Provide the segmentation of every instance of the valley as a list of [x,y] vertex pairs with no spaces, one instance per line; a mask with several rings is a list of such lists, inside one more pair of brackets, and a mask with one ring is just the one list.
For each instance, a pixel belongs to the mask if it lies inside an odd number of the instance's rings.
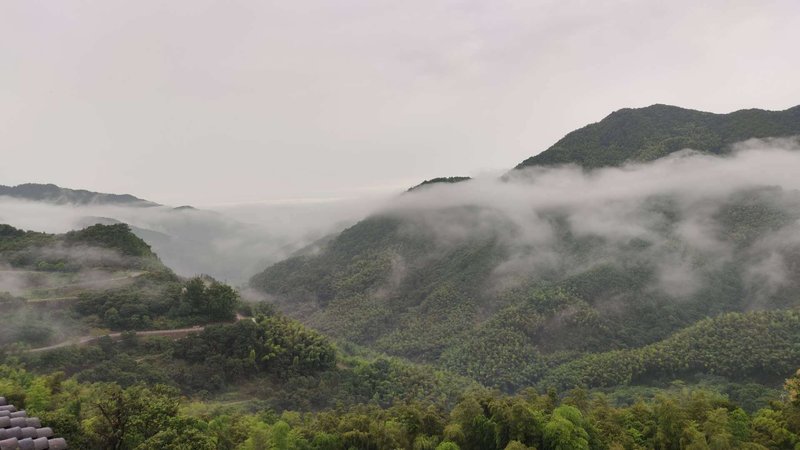
[[[781,112],[744,111],[721,116],[657,105],[639,110],[624,110],[568,135],[551,148],[500,177],[444,177],[431,179],[399,194],[364,219],[306,245],[294,244],[284,260],[263,265],[236,287],[207,275],[179,276],[153,249],[164,237],[107,218],[58,234],[0,225],[0,393],[48,421],[75,448],[321,449],[497,449],[792,448],[800,439],[798,393],[800,360],[800,227],[800,188],[793,171],[800,166],[797,108]],[[45,195],[32,186],[6,189],[19,201],[51,204],[131,202],[118,217],[163,206],[128,195],[116,196],[48,187]],[[110,410],[126,424],[111,423]],[[752,172],[755,160],[768,169]]]

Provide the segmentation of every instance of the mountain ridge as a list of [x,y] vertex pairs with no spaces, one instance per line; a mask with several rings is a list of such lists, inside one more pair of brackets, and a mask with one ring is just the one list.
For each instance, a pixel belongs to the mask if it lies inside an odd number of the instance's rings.
[[781,111],[774,111],[752,108],[721,114],[695,110],[662,104],[656,104],[643,108],[624,108],[613,112],[601,120],[572,131],[547,149],[522,161],[513,170],[534,166],[548,166],[566,164],[577,164],[587,169],[620,165],[625,163],[650,161],[687,148],[716,154],[729,153],[731,144],[753,138],[786,137],[800,134],[800,105]]
[[[783,310],[793,305],[795,261],[800,261],[800,248],[787,238],[800,214],[800,194],[793,190],[731,183],[723,195],[709,192],[707,196],[677,194],[673,188],[637,194],[613,188],[590,204],[573,203],[576,191],[551,189],[545,194],[505,198],[530,189],[538,192],[559,177],[574,177],[564,185],[595,189],[602,188],[583,171],[563,170],[540,182],[523,177],[481,186],[498,192],[477,200],[475,188],[423,189],[350,227],[308,253],[293,256],[252,277],[249,285],[266,294],[280,310],[330,335],[413,361],[431,363],[507,391],[555,379],[558,367],[631,348],[626,357],[644,357],[651,348],[670,348],[670,338],[706,318],[728,313],[743,313],[753,308]],[[585,169],[660,158],[698,142],[707,145],[699,150],[720,155],[730,150],[725,139],[767,137],[774,131],[800,131],[800,107],[776,113],[751,109],[723,116],[656,104],[643,110],[627,109],[614,112],[601,125],[592,124],[567,136],[578,143],[586,128],[596,139],[605,138],[606,147],[583,143],[601,155],[607,147],[624,150],[633,142],[652,141],[647,151],[610,153],[621,160],[592,160]],[[770,257],[786,276],[776,284],[758,270],[769,271]],[[706,167],[734,160],[701,158]],[[670,171],[649,171],[649,175],[671,178]],[[722,133],[716,135],[696,124],[706,124]],[[703,224],[702,236],[691,234],[698,224]],[[748,378],[753,374],[731,372],[731,377]],[[749,124],[752,114],[767,118]],[[602,182],[619,183],[614,176]]]
[[52,203],[57,204],[88,205],[118,205],[144,207],[161,206],[160,204],[128,194],[121,194],[103,193],[81,189],[64,188],[51,183],[44,184],[36,183],[25,183],[13,186],[0,185],[0,195],[19,199]]
[[438,177],[426,180],[408,189],[406,192],[413,192],[425,187],[438,184],[453,184],[471,180],[472,178],[468,176],[452,176],[448,177]]

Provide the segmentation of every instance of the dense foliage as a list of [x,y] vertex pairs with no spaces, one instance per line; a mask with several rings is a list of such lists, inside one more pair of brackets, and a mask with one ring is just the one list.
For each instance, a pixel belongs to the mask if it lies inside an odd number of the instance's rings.
[[[334,367],[335,361],[335,351],[325,338],[295,322],[277,316],[267,317],[261,316],[256,324],[248,320],[241,321],[234,325],[208,327],[199,334],[191,335],[179,342],[174,352],[174,356],[201,367],[210,366],[212,371],[234,380],[241,374],[263,371],[275,374],[282,378],[307,375]],[[221,367],[221,371],[215,371],[213,367]]]
[[114,250],[125,256],[144,257],[152,257],[153,255],[149,245],[133,234],[127,224],[120,223],[110,225],[96,224],[80,230],[68,232],[64,237],[65,243],[69,245],[77,245],[81,244],[93,247],[101,247]]
[[[572,449],[800,449],[800,374],[786,380],[783,398],[776,391],[800,361],[800,193],[772,187],[750,187],[713,196],[661,193],[584,207],[555,204],[519,214],[531,224],[496,206],[411,207],[411,201],[434,191],[435,187],[402,197],[405,206],[372,216],[251,278],[251,286],[269,295],[270,304],[244,305],[234,289],[205,276],[184,280],[162,265],[154,253],[123,224],[99,225],[58,236],[0,226],[0,259],[9,292],[0,292],[3,319],[0,335],[0,393],[40,416],[79,449],[411,449],[415,450]],[[639,110],[623,110],[572,134],[520,166],[574,163],[589,168],[655,159],[686,147],[714,153],[727,153],[732,142],[751,137],[798,134],[800,107],[782,112],[748,111],[717,115],[657,105]],[[27,350],[85,334],[101,335],[109,331],[125,331],[80,346]],[[455,177],[425,181],[421,186],[467,180]],[[158,330],[144,337],[129,330]]]
[[232,321],[240,304],[238,293],[231,287],[207,277],[181,279],[163,265],[147,244],[133,234],[126,224],[97,225],[59,235],[20,230],[7,225],[0,225],[0,306],[4,321],[0,331],[0,345],[20,344],[39,347],[67,340],[70,336],[86,335],[96,329],[125,330],[162,329],[216,322]]
[[[526,272],[523,267],[511,280],[498,277],[510,258],[537,258],[536,250],[516,249],[507,236],[515,237],[513,225],[484,209],[465,207],[405,214],[373,216],[348,229],[312,253],[297,255],[253,277],[250,285],[271,295],[279,309],[337,338],[353,341],[380,351],[445,368],[509,392],[541,382],[605,385],[611,383],[584,380],[579,370],[566,377],[570,361],[607,361],[615,383],[627,383],[677,373],[680,366],[648,366],[627,370],[622,358],[639,361],[653,349],[670,349],[685,337],[736,319],[754,330],[780,328],[794,334],[793,314],[724,316],[709,322],[703,319],[755,309],[779,310],[800,305],[795,294],[800,288],[800,248],[790,236],[797,232],[797,221],[800,217],[800,194],[775,188],[753,188],[702,205],[716,245],[728,252],[719,256],[685,242],[679,232],[685,212],[675,200],[665,196],[646,199],[636,210],[652,228],[641,238],[613,241],[602,235],[577,234],[574,222],[557,210],[544,214],[555,240],[546,251],[558,253],[552,270]],[[782,334],[766,333],[757,336],[766,352],[759,355],[749,354],[732,333],[701,339],[697,344],[714,352],[729,344],[742,354],[727,352],[718,356],[728,362],[691,363],[683,372],[723,373],[741,381],[789,375],[795,353],[767,351],[794,343],[782,340]],[[481,228],[456,239],[438,239],[439,224],[479,223]],[[724,371],[723,364],[738,364],[743,356],[766,358],[750,370]],[[663,282],[664,269],[691,270],[691,280],[671,282]],[[767,264],[776,259],[787,268],[778,270]],[[772,367],[760,375],[757,367]]]
[[92,291],[82,292],[72,306],[72,310],[84,319],[89,325],[116,330],[162,329],[201,323],[232,321],[235,317],[235,310],[239,300],[238,293],[228,286],[212,279],[197,277],[185,281],[175,280],[166,280],[152,276],[147,275],[138,277],[128,286],[96,292]]
[[42,245],[50,243],[54,240],[53,236],[45,233],[21,230],[13,227],[7,224],[0,224],[0,251],[5,252],[14,251],[26,248],[30,246],[38,245]]
[[780,379],[792,371],[800,357],[800,314],[796,311],[773,311],[742,314],[731,313],[711,319],[706,319],[662,341],[641,348],[588,355],[555,368],[539,383],[545,386],[555,386],[561,388],[573,386],[616,386],[651,378],[677,378],[699,372],[717,374],[736,379],[756,379],[766,383]]
[[89,269],[102,269],[113,270],[134,269],[169,272],[160,262],[148,244],[133,234],[128,225],[120,223],[111,225],[96,224],[80,230],[58,235],[19,230],[6,224],[0,225],[0,264],[6,264],[17,269],[74,273]]
[[453,404],[462,391],[476,384],[454,375],[411,364],[398,359],[366,353],[350,347],[346,353],[336,349],[328,339],[294,321],[277,315],[260,316],[254,321],[245,319],[233,324],[208,326],[176,341],[165,338],[141,338],[132,333],[123,334],[121,339],[102,338],[92,345],[81,347],[67,347],[40,353],[9,354],[8,358],[21,362],[29,369],[43,373],[59,370],[84,382],[113,382],[125,387],[140,383],[169,385],[188,395],[203,397],[239,392],[277,409],[317,409],[365,403],[373,403],[387,407],[399,402],[413,400],[429,402],[445,406]]
[[165,385],[137,383],[124,388],[114,383],[81,383],[58,372],[39,376],[7,365],[0,367],[0,392],[46,422],[69,441],[73,449],[180,449],[373,450],[407,449],[411,450],[626,449],[793,449],[800,441],[800,406],[798,400],[799,377],[786,380],[786,401],[773,400],[770,406],[749,413],[713,391],[678,388],[667,390],[650,399],[640,399],[628,405],[615,406],[603,395],[576,390],[561,398],[552,392],[542,395],[530,390],[512,397],[481,391],[466,392],[454,407],[445,409],[434,404],[414,402],[384,408],[373,404],[311,413],[285,411],[279,415],[267,408],[252,413],[232,406],[184,403],[176,390]]

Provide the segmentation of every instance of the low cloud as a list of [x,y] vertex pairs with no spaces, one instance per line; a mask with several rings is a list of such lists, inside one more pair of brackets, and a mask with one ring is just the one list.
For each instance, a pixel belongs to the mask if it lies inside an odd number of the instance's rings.
[[[641,264],[654,270],[657,287],[676,296],[691,295],[699,286],[698,276],[732,261],[735,254],[754,265],[746,271],[745,284],[761,292],[777,290],[787,277],[786,262],[781,250],[799,228],[796,221],[800,216],[800,146],[796,139],[749,140],[736,146],[730,155],[720,156],[686,150],[653,162],[587,171],[575,166],[535,168],[513,173],[504,180],[492,176],[461,183],[434,185],[397,199],[380,212],[404,218],[416,230],[436,237],[436,242],[443,246],[491,235],[507,249],[508,258],[495,269],[495,277],[503,288],[541,273],[577,273],[597,264]],[[747,195],[753,195],[755,204],[770,210],[749,212],[752,216],[739,217],[738,206],[727,212],[728,205],[750,205]],[[564,232],[583,246],[579,259],[562,248]],[[749,221],[766,221],[769,225],[747,242]],[[769,211],[779,211],[782,218],[772,225]]]
[[[764,198],[791,216],[800,217],[800,176],[800,146],[797,139],[750,140],[738,145],[730,155],[718,156],[685,150],[654,162],[588,171],[576,166],[529,168],[502,179],[497,174],[455,184],[432,185],[408,194],[399,194],[391,198],[341,199],[328,202],[284,202],[273,204],[244,204],[220,206],[213,211],[162,207],[140,208],[54,205],[6,199],[0,199],[0,222],[38,231],[61,232],[108,220],[125,222],[156,251],[165,263],[184,276],[205,273],[235,284],[243,283],[253,274],[303,248],[312,249],[315,241],[357,222],[361,218],[375,212],[406,218],[402,232],[427,234],[438,247],[445,249],[479,237],[495,239],[507,249],[507,258],[494,269],[497,283],[505,286],[530,278],[530,274],[576,273],[597,264],[625,262],[632,246],[638,248],[636,254],[654,268],[659,285],[682,295],[696,290],[698,274],[729,262],[738,248],[732,237],[721,235],[719,210],[738,193],[771,186]],[[752,245],[753,284],[775,286],[784,278],[774,265],[788,264],[780,251],[792,224],[783,224]],[[585,243],[581,259],[571,258],[562,247],[565,233]]]
[[233,284],[242,283],[255,273],[325,236],[352,224],[372,211],[378,203],[377,199],[339,199],[329,202],[296,202],[240,204],[219,206],[214,210],[162,207],[131,207],[100,205],[60,205],[0,197],[0,221],[22,229],[52,233],[62,233],[95,224],[123,222],[129,224],[137,235],[150,245],[168,267],[185,276],[208,274]]

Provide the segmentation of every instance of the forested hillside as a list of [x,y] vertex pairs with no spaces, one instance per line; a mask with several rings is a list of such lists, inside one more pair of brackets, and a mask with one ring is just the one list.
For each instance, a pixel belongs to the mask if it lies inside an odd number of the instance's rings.
[[[736,192],[716,203],[703,204],[705,225],[714,232],[713,249],[679,231],[689,211],[671,198],[648,198],[638,206],[649,234],[620,240],[598,234],[578,234],[569,216],[553,210],[542,216],[553,238],[545,247],[530,249],[514,245],[514,223],[480,208],[427,211],[411,218],[392,214],[372,217],[343,232],[316,254],[298,256],[274,266],[252,279],[252,285],[273,296],[280,308],[327,333],[403,357],[438,364],[491,385],[511,390],[541,382],[555,367],[588,354],[640,348],[662,341],[670,343],[696,322],[728,312],[797,307],[799,248],[794,240],[781,238],[795,234],[800,211],[800,194],[772,188]],[[449,243],[436,238],[428,220],[444,223],[481,223],[481,227]],[[780,352],[775,355],[775,376],[785,375],[795,357],[789,352]],[[725,374],[739,379],[757,375],[758,370]],[[717,373],[713,368],[695,363],[690,371]],[[547,264],[537,262],[540,253],[547,253]],[[631,381],[619,368],[619,382]]]
[[96,225],[59,235],[20,230],[7,225],[0,225],[0,306],[5,324],[0,328],[0,345],[40,346],[66,341],[71,338],[110,331],[161,329],[233,320],[239,301],[238,294],[231,287],[207,277],[180,278],[162,263],[147,244],[131,232],[126,224]]
[[[179,278],[159,262],[155,254],[123,224],[97,225],[62,235],[30,232],[3,225],[0,253],[5,264],[1,289],[16,289],[15,295],[4,291],[0,300],[0,391],[16,405],[39,416],[69,442],[72,449],[261,448],[276,438],[285,418],[335,408],[341,414],[401,407],[418,414],[409,404],[424,405],[424,411],[441,413],[455,405],[466,390],[484,391],[478,383],[463,377],[364,350],[348,344],[340,350],[329,338],[275,312],[265,303],[244,303],[234,289],[207,277]],[[196,399],[191,413],[180,409],[187,399]],[[70,339],[78,334],[91,332],[94,338]],[[341,440],[331,429],[331,436],[319,438]],[[60,342],[73,345],[41,346]]]
[[[432,183],[424,190],[411,192],[392,205],[326,241],[254,276],[249,285],[265,293],[280,310],[330,335],[411,360],[436,365],[509,392],[528,386],[569,388],[654,383],[701,374],[723,376],[734,381],[773,385],[793,370],[797,328],[791,310],[800,305],[800,246],[796,238],[800,216],[800,192],[780,178],[738,178],[758,158],[796,158],[796,150],[773,149],[764,141],[758,149],[727,156],[692,155],[585,173],[568,168],[540,168],[505,181],[462,180],[458,183]],[[727,153],[730,143],[751,137],[786,135],[800,131],[799,108],[783,112],[745,111],[722,116],[658,105],[640,110],[624,110],[567,137],[565,143],[591,135],[584,145],[608,160],[582,160],[588,153],[564,153],[570,162],[592,167],[653,159],[687,146],[711,153]],[[732,320],[745,330],[761,330],[758,335],[712,334],[710,330],[729,329]],[[683,139],[689,122],[706,128],[691,139]],[[632,155],[627,148],[660,150]],[[752,311],[783,311],[766,317]]]
[[785,137],[800,134],[800,105],[780,112],[754,109],[742,110],[726,114],[717,114],[681,108],[668,105],[657,104],[643,108],[627,108],[616,111],[600,121],[572,132],[544,151],[523,161],[515,168],[520,169],[533,166],[545,166],[563,164],[576,164],[586,168],[621,165],[626,162],[639,161],[650,161],[686,148],[718,154],[729,152],[732,144],[752,138]]
[[[244,282],[255,272],[269,263],[281,260],[288,254],[331,229],[341,229],[333,224],[319,224],[298,229],[293,225],[275,230],[276,223],[263,223],[250,218],[244,220],[228,210],[224,213],[185,205],[176,207],[163,205],[128,194],[109,194],[80,189],[73,189],[50,184],[27,183],[16,186],[0,186],[0,222],[19,228],[59,234],[79,230],[98,223],[105,225],[126,224],[135,235],[145,241],[173,271],[180,275],[191,276],[201,273],[235,284]],[[277,223],[282,223],[282,218],[277,218]]]
[[[800,440],[798,393],[800,379],[797,375],[785,381],[785,397],[757,410],[748,412],[715,391],[675,386],[629,404],[613,405],[607,396],[575,390],[560,398],[553,390],[543,395],[531,390],[510,397],[482,390],[465,391],[453,408],[422,400],[385,407],[375,403],[323,411],[286,410],[281,413],[262,405],[250,410],[241,407],[241,402],[186,402],[175,387],[159,383],[126,384],[81,381],[64,377],[62,372],[40,375],[6,365],[0,365],[0,387],[12,400],[54,427],[75,449],[102,450],[113,448],[132,450],[190,449],[227,450],[348,450],[352,449],[477,450],[703,449],[793,449]],[[275,386],[279,392],[287,388]]]
[[[800,183],[791,168],[800,166],[800,153],[790,140],[758,141],[727,154],[736,139],[793,134],[797,109],[774,113],[752,110],[722,116],[658,106],[621,112],[564,138],[574,150],[553,150],[533,166],[501,180],[459,177],[429,180],[396,197],[390,205],[339,233],[321,240],[251,278],[246,302],[237,290],[208,276],[178,277],[125,223],[98,224],[63,234],[47,234],[0,225],[0,393],[40,417],[75,448],[96,449],[466,450],[667,449],[796,449],[800,442],[800,238]],[[688,145],[701,152],[669,154]],[[581,166],[556,167],[563,157]]]

